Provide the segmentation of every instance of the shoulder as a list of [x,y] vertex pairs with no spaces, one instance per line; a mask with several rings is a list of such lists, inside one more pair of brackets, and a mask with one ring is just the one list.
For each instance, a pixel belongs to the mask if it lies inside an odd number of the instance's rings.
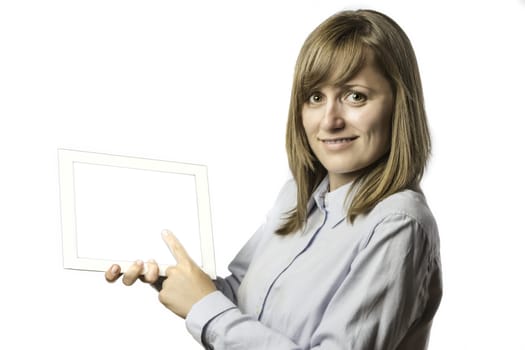
[[380,202],[368,213],[357,218],[354,227],[363,233],[363,239],[360,246],[363,247],[388,241],[399,245],[399,249],[410,249],[415,246],[429,250],[429,256],[435,257],[439,256],[439,237],[438,228],[436,222],[423,193],[410,190],[405,190],[394,194],[384,199]]
[[405,190],[389,196],[377,204],[371,212],[367,216],[374,221],[379,222],[397,217],[416,222],[422,229],[428,233],[437,232],[437,226],[436,222],[423,193],[411,190]]

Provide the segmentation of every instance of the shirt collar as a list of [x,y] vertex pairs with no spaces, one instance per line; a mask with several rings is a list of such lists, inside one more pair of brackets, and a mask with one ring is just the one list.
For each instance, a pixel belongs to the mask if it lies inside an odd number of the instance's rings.
[[324,209],[324,198],[329,188],[329,184],[328,177],[326,176],[317,187],[312,194],[309,201],[308,206],[308,212],[312,209],[314,205],[317,205],[320,209]]
[[314,191],[308,203],[308,212],[310,213],[314,206],[316,206],[320,209],[329,213],[333,220],[333,227],[338,224],[347,217],[348,209],[354,191],[352,189],[352,193],[349,193],[353,182],[351,182],[340,187],[333,191],[328,192],[329,186],[328,176],[326,176]]

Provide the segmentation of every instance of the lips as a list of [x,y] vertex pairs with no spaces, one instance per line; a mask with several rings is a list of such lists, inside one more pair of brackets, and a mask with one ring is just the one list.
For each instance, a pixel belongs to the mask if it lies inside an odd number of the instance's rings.
[[355,140],[359,137],[357,136],[353,136],[349,137],[342,138],[324,139],[320,139],[318,140],[326,144],[338,144],[350,142]]

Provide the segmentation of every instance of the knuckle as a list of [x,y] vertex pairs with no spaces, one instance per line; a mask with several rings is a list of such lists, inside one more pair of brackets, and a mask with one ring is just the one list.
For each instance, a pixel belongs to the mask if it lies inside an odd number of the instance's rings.
[[176,273],[178,269],[177,267],[178,265],[174,266],[169,266],[166,270],[166,275],[168,276],[172,275]]

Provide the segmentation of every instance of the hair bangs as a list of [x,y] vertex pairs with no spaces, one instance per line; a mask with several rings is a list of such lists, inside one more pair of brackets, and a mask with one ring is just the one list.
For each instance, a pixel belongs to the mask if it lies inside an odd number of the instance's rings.
[[[350,33],[344,36],[327,38],[318,38],[313,42],[308,55],[304,56],[304,61],[301,81],[300,86],[302,102],[306,101],[315,90],[324,85],[331,85],[338,86],[344,84],[357,74],[360,69],[364,66],[370,49],[362,41],[357,39],[355,33]],[[323,43],[318,45],[315,43]]]

